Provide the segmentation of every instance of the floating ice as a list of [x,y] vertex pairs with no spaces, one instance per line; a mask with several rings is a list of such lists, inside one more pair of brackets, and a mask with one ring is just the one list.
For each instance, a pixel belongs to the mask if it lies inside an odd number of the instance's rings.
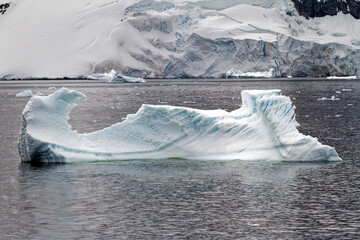
[[273,68],[268,71],[262,72],[243,72],[239,70],[232,69],[227,72],[226,74],[226,78],[273,78],[274,76],[274,70]]
[[24,90],[24,91],[17,93],[16,96],[18,98],[30,98],[34,96],[31,90]]
[[88,76],[88,79],[97,80],[105,80],[111,83],[142,83],[147,82],[142,78],[131,77],[118,75],[120,74],[114,70],[111,70],[110,73],[99,74],[95,74]]
[[50,90],[54,90],[55,92],[56,88],[57,87],[51,87],[47,88]]
[[203,110],[181,107],[158,105],[143,105],[136,114],[128,115],[124,121],[99,131],[85,134],[79,134],[68,125],[69,114],[77,99],[85,99],[84,95],[76,91],[63,88],[50,95],[42,97],[38,96],[31,98],[23,111],[20,135],[18,142],[18,149],[23,162],[65,162],[111,160],[136,159],[154,159],[179,158],[201,160],[229,160],[234,159],[268,161],[334,161],[341,160],[333,147],[320,144],[316,138],[298,133],[293,104],[289,97],[282,96],[280,90],[254,90],[242,91],[242,107],[232,112],[221,110]]
[[147,82],[142,78],[133,77],[125,76],[117,76],[117,77],[110,80],[109,82],[112,83],[142,83]]
[[323,97],[317,100],[322,101],[337,101],[341,99],[337,98],[333,95],[331,98]]
[[357,78],[356,74],[355,76],[330,76],[326,78],[328,79],[357,79]]

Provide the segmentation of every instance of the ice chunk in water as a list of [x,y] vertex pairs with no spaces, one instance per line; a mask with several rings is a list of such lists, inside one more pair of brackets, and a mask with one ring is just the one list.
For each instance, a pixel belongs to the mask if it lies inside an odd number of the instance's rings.
[[18,145],[19,151],[22,161],[49,162],[93,161],[104,160],[179,158],[202,160],[229,160],[233,159],[263,161],[336,161],[341,160],[334,148],[322,144],[315,138],[301,134],[297,129],[294,108],[289,97],[283,96],[279,90],[254,90],[242,91],[242,107],[232,112],[221,110],[203,110],[181,107],[158,105],[143,105],[136,114],[128,115],[125,120],[102,130],[85,134],[80,134],[72,130],[68,122],[70,110],[75,106],[75,100],[86,96],[76,91],[63,88],[48,96],[35,96],[30,99],[23,112],[22,123]]

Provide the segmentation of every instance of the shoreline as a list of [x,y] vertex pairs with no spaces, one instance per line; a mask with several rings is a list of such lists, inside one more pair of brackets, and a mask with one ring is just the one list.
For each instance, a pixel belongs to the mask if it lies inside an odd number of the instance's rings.
[[[337,78],[315,77],[295,77],[291,78],[154,78],[144,79],[148,82],[173,82],[177,81],[186,82],[254,82],[275,81],[290,81],[288,82],[295,81],[359,81],[360,78]],[[81,81],[99,83],[109,83],[105,80],[93,80],[85,78],[27,78],[23,79],[0,79],[0,83],[11,82],[46,82],[65,81],[63,82],[72,81]],[[135,84],[133,83],[121,83],[124,84]],[[147,84],[145,83],[138,83],[141,84]]]

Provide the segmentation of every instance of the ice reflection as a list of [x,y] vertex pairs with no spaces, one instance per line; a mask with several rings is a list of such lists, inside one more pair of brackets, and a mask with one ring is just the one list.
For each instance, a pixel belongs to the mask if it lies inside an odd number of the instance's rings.
[[33,166],[21,163],[19,177],[21,205],[20,227],[25,236],[68,239],[90,234],[87,236],[110,237],[141,237],[168,236],[172,238],[201,236],[205,231],[218,238],[237,236],[252,230],[255,234],[263,232],[279,231],[287,226],[283,219],[289,218],[294,196],[293,192],[299,173],[310,171],[330,164],[246,163],[238,161],[226,162],[202,161],[197,162],[177,160],[113,162],[106,164],[77,164]]

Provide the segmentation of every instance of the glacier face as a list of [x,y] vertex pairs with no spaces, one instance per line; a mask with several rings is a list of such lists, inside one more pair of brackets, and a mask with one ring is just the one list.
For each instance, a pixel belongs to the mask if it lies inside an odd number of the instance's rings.
[[181,107],[167,106],[143,105],[136,114],[128,115],[124,121],[99,131],[83,134],[73,131],[68,123],[69,114],[77,99],[85,99],[84,95],[76,91],[63,88],[48,96],[35,96],[30,99],[23,112],[18,148],[22,161],[27,162],[70,162],[112,160],[180,158],[198,160],[231,160],[236,159],[254,161],[337,161],[341,160],[334,148],[322,144],[315,138],[301,134],[297,129],[294,108],[289,97],[281,95],[280,90],[242,90],[242,107],[232,112],[221,110],[201,110]]
[[263,72],[273,68],[276,76],[329,76],[358,75],[360,58],[360,21],[349,14],[340,13],[335,16],[326,16],[322,18],[306,19],[299,15],[291,0],[232,0],[226,1],[204,0],[178,0],[172,1],[150,0],[127,0],[123,1],[105,0],[98,1],[82,0],[75,1],[65,0],[60,4],[44,0],[23,1],[13,0],[5,14],[0,15],[1,46],[5,46],[0,56],[0,78],[40,78],[85,77],[92,74],[109,72],[113,69],[121,75],[146,78],[223,77],[229,69],[237,69],[243,72]]

